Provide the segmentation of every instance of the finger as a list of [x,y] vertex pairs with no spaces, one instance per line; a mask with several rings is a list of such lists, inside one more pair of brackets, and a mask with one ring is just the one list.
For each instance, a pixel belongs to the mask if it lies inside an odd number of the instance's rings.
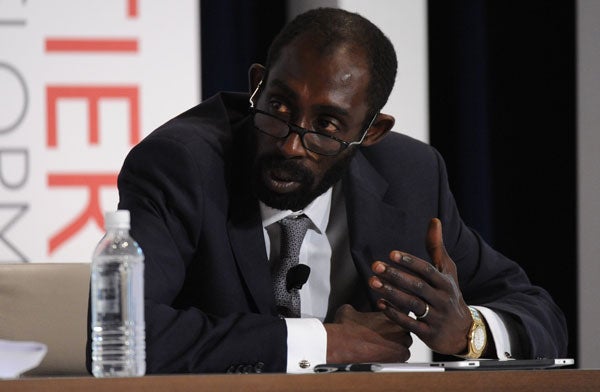
[[410,309],[402,309],[390,302],[383,298],[380,298],[377,302],[377,307],[383,311],[390,307],[403,314],[408,315],[411,311],[415,317],[409,316],[408,317],[424,322],[425,316],[429,320],[432,318],[428,316],[430,316],[434,310],[433,306],[423,301],[416,299],[414,300]]
[[390,331],[378,332],[382,338],[391,342],[394,342],[404,347],[410,347],[413,341],[410,333],[402,328],[396,323],[390,319],[382,313],[383,316],[391,323],[396,327],[396,331]]
[[398,267],[407,272],[420,278],[425,280],[430,286],[437,288],[444,285],[444,279],[435,266],[428,262],[409,254],[395,250],[390,252],[390,259],[395,263],[393,267]]
[[[390,259],[395,263],[392,265],[387,265],[378,261],[372,265],[372,269],[378,277],[396,287],[413,294],[418,295],[429,302],[433,300],[431,297],[434,289],[443,291],[448,289],[448,278],[441,273],[430,263],[408,254],[395,250],[390,253]],[[419,290],[423,282],[428,286],[427,290]],[[420,293],[424,293],[422,297]],[[377,264],[380,263],[384,266]]]
[[349,304],[342,304],[336,311],[334,318],[334,322],[339,323],[350,320],[353,321],[357,312],[353,306]]
[[370,287],[385,300],[385,301],[401,311],[407,313],[412,312],[416,314],[424,314],[428,302],[429,303],[440,302],[433,298],[433,290],[428,286],[423,286],[422,292],[415,294],[410,294],[396,287],[385,281],[382,281],[378,276],[374,276],[369,279]]
[[376,312],[378,321],[372,325],[366,325],[371,329],[376,332],[383,337],[388,340],[402,342],[405,336],[410,336],[409,332],[393,321],[382,312]]
[[435,294],[435,290],[425,280],[411,274],[378,261],[374,263],[372,267],[376,275],[369,280],[370,287],[400,308],[412,311],[416,305],[416,301],[421,299],[428,302],[432,300]]
[[426,245],[431,258],[437,269],[443,274],[452,278],[456,283],[458,281],[456,265],[448,253],[443,241],[442,223],[439,219],[433,218],[430,223],[426,240]]
[[413,333],[422,338],[427,335],[430,330],[430,328],[425,320],[416,319],[401,311],[400,311],[384,301],[380,299],[377,303],[378,306],[388,318],[404,329],[408,331]]
[[443,271],[445,267],[446,255],[447,255],[445,249],[443,242],[443,237],[441,221],[437,218],[433,218],[430,222],[427,232],[426,239],[426,248],[434,264],[439,271]]

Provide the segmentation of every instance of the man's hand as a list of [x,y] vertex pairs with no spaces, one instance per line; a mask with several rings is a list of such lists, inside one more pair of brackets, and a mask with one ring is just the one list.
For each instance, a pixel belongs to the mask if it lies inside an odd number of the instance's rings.
[[[372,269],[376,275],[370,279],[369,284],[382,297],[378,302],[378,307],[392,320],[405,329],[415,334],[434,351],[444,354],[457,355],[467,351],[467,335],[473,320],[458,285],[456,266],[447,253],[443,243],[441,223],[439,219],[431,219],[426,238],[426,247],[434,265],[408,254],[395,250],[390,253],[390,258],[395,264],[394,268],[379,261],[373,262]],[[410,310],[420,318],[414,319],[407,315]]]
[[409,348],[412,343],[412,338],[408,332],[392,321],[381,312],[374,312],[364,313],[356,311],[351,305],[343,305],[336,313],[334,323],[324,324],[327,332],[327,362],[332,363],[367,362],[405,362],[410,356]]

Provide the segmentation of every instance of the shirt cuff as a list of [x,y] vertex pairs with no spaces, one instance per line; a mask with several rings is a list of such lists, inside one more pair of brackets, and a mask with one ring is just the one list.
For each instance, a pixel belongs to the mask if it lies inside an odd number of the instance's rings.
[[315,365],[326,363],[327,340],[327,336],[325,328],[321,322],[315,318],[286,318],[285,320],[287,327],[287,373],[313,373]]
[[511,350],[511,341],[508,329],[506,325],[499,314],[486,307],[478,306],[474,306],[484,317],[489,331],[493,337],[497,356],[500,360],[512,359]]

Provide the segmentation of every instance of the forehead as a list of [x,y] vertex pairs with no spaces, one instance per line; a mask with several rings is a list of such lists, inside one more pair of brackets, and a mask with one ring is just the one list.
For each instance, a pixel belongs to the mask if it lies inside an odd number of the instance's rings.
[[319,45],[315,38],[309,35],[305,35],[296,38],[292,42],[282,49],[280,56],[269,69],[269,84],[285,84],[297,95],[299,99],[322,100],[345,106],[366,105],[366,90],[370,79],[369,69],[365,56],[365,51],[357,46],[346,42],[338,43],[327,46]]

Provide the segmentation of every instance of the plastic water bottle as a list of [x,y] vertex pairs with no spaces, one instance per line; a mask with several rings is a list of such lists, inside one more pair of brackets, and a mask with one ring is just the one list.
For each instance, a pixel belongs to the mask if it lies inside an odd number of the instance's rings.
[[144,307],[144,256],[141,248],[129,234],[130,224],[130,215],[128,210],[105,213],[106,233],[95,249],[92,262],[91,285],[92,370],[94,377],[118,377],[141,376],[145,374],[145,330]]

